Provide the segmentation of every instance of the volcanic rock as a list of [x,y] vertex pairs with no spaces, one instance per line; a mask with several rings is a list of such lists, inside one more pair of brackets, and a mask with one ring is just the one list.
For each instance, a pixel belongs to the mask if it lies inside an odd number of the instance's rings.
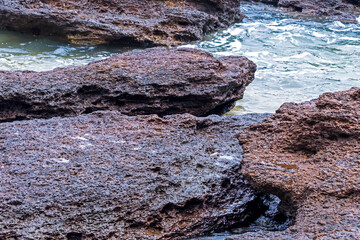
[[240,0],[161,0],[71,0],[0,0],[0,27],[11,30],[39,35],[48,35],[61,36],[76,44],[97,44],[114,43],[126,45],[160,45],[173,46],[202,39],[204,34],[228,26],[236,21],[241,21],[244,17],[240,10]]
[[0,124],[0,239],[142,239],[183,239],[216,230],[220,230],[250,221],[259,216],[261,209],[260,195],[249,187],[240,174],[242,155],[242,149],[237,140],[236,133],[250,124],[260,122],[266,115],[249,115],[225,118],[214,115],[208,118],[197,118],[188,114],[168,116],[161,118],[156,115],[140,116],[125,116],[116,111],[103,111],[71,118],[63,118],[41,119]]
[[210,54],[203,51],[191,49],[177,49],[155,48],[142,51],[126,53],[80,67],[60,68],[46,72],[19,71],[15,72],[0,72],[0,122],[37,118],[47,118],[55,116],[73,116],[98,110],[117,110],[128,115],[151,114],[166,115],[180,113],[189,113],[199,116],[215,113],[222,113],[232,107],[235,101],[241,98],[246,86],[253,80],[256,65],[245,57],[229,57],[215,58]]
[[358,23],[357,19],[360,14],[360,0],[252,0],[250,1],[261,2],[271,4],[279,7],[285,10],[289,11],[298,12],[309,15],[323,17],[330,19],[343,21],[347,22]]
[[228,239],[257,239],[261,238],[272,239],[360,239],[360,93],[360,88],[354,88],[348,91],[324,94],[315,100],[299,104],[291,103],[284,104],[272,117],[259,124],[252,126],[238,136],[244,148],[244,156],[242,173],[256,189],[275,194],[297,210],[291,214],[291,210],[287,213],[296,217],[293,226],[282,232],[268,232],[250,233]]

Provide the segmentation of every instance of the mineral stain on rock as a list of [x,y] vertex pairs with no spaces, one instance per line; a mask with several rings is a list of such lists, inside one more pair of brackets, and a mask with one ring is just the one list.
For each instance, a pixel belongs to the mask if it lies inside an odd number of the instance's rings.
[[176,49],[155,48],[146,50],[125,53],[103,60],[94,62],[85,66],[68,68],[60,68],[46,72],[32,72],[28,71],[0,72],[0,122],[38,118],[48,118],[56,116],[74,116],[84,113],[89,113],[99,110],[116,110],[124,114],[131,115],[150,114],[167,115],[181,113],[189,113],[199,116],[211,114],[218,114],[230,109],[238,99],[242,98],[245,88],[254,78],[256,66],[253,62],[244,57],[226,57],[216,58],[204,51],[191,49]]

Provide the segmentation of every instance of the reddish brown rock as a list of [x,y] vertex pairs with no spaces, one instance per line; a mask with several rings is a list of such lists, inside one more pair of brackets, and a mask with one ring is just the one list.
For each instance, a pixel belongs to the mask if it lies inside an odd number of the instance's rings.
[[240,174],[242,151],[235,134],[250,124],[260,122],[266,115],[250,115],[224,118],[216,116],[205,118],[197,118],[189,114],[169,116],[162,118],[155,115],[143,116],[126,116],[114,111],[91,113],[73,118],[57,118],[25,121],[0,124],[0,239],[32,239],[36,240],[63,239],[104,239],[186,239],[190,237],[247,223],[262,214],[261,194],[255,191],[245,182]]
[[251,1],[268,3],[279,7],[285,10],[290,11],[296,12],[309,15],[323,17],[329,19],[338,20],[348,22],[357,23],[357,19],[360,15],[360,0],[251,0]]
[[240,0],[161,0],[65,0],[0,0],[0,27],[10,30],[32,33],[38,35],[51,35],[64,37],[72,43],[81,44],[95,44],[114,43],[126,45],[160,45],[173,46],[202,39],[204,34],[228,26],[233,22],[242,20],[244,16],[240,11]]
[[278,195],[297,210],[293,213],[287,214],[296,216],[294,225],[284,232],[276,232],[248,233],[242,236],[229,238],[230,239],[257,239],[261,238],[286,239],[360,239],[360,88],[355,88],[348,91],[324,94],[318,99],[299,104],[291,103],[284,104],[272,117],[259,124],[251,126],[238,137],[244,148],[244,159],[242,173],[256,189]]
[[73,116],[98,110],[117,110],[126,115],[153,114],[166,115],[180,113],[189,113],[199,116],[215,113],[221,113],[231,108],[236,100],[242,98],[245,87],[253,80],[256,65],[245,57],[229,57],[215,58],[210,54],[203,51],[190,49],[177,49],[155,48],[142,51],[130,52],[104,60],[91,63],[85,66],[69,68],[62,68],[46,72],[32,72],[28,71],[8,72],[0,72],[0,122],[37,118],[47,118],[57,116]]

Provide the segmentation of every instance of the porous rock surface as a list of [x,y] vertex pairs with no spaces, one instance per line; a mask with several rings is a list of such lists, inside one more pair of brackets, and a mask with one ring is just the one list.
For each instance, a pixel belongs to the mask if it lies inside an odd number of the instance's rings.
[[242,173],[256,189],[273,193],[284,199],[297,210],[293,213],[296,217],[293,226],[282,232],[269,232],[247,233],[241,236],[228,238],[229,239],[324,239],[360,239],[360,88],[354,88],[347,91],[324,94],[315,100],[299,104],[291,103],[284,104],[272,117],[259,124],[252,126],[238,136],[244,148],[244,156]]
[[168,116],[161,118],[156,115],[140,116],[125,116],[116,111],[104,111],[76,117],[64,118],[41,119],[0,124],[0,239],[136,239],[183,239],[216,230],[227,228],[250,221],[258,216],[261,210],[258,194],[245,182],[240,174],[242,151],[236,137],[236,132],[252,123],[259,123],[266,115],[250,115],[224,118],[216,116],[205,118],[197,118],[189,114]]
[[215,58],[210,54],[201,50],[189,49],[177,49],[155,48],[146,50],[126,53],[80,67],[60,68],[45,72],[36,72],[26,71],[8,72],[0,71],[0,122],[37,118],[47,118],[55,116],[73,116],[98,110],[117,110],[126,115],[153,114],[165,115],[181,113],[189,113],[199,116],[215,113],[222,113],[232,107],[236,100],[242,98],[245,87],[253,80],[256,65],[245,57],[227,57]]
[[233,22],[242,20],[244,17],[240,10],[240,0],[137,0],[35,0],[0,0],[0,27],[10,30],[33,33],[33,34],[61,36],[76,44],[93,44],[116,43],[126,45],[161,45],[172,46],[202,39],[204,34],[228,26]]
[[360,0],[252,0],[250,1],[261,2],[271,4],[279,7],[285,10],[289,11],[298,12],[304,14],[315,16],[324,17],[330,19],[343,21],[347,22],[358,23],[357,19],[360,15]]

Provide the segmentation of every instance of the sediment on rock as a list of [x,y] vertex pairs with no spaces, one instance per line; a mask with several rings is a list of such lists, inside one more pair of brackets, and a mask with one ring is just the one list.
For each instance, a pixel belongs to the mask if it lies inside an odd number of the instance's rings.
[[251,126],[239,135],[239,140],[244,149],[244,156],[242,173],[256,189],[279,195],[283,199],[287,199],[297,210],[295,224],[284,232],[267,232],[251,233],[227,239],[257,239],[261,238],[282,239],[360,239],[360,233],[360,171],[360,88],[354,88],[347,91],[324,94],[315,100],[299,104],[291,103],[286,103],[277,111],[275,115],[259,124]]
[[346,22],[357,23],[357,19],[360,14],[360,0],[249,0],[255,2],[261,2],[274,5],[283,9],[289,11],[315,16],[327,18],[327,19],[338,20]]
[[256,65],[245,57],[227,57],[215,58],[207,52],[191,49],[177,49],[155,48],[146,50],[126,53],[79,67],[61,68],[46,72],[19,71],[15,72],[0,72],[0,122],[38,118],[48,118],[56,116],[73,116],[98,110],[117,110],[124,114],[130,115],[151,114],[167,115],[181,113],[190,113],[194,115],[201,116],[213,113],[222,113],[231,108],[237,99],[242,98],[245,88],[253,79]]
[[96,44],[115,43],[125,45],[136,45],[151,46],[158,45],[172,46],[191,42],[202,39],[204,34],[222,28],[227,27],[231,24],[244,18],[240,10],[240,0],[201,0],[197,1],[185,0],[166,0],[162,1],[152,0],[108,0],[104,1],[92,0],[72,0],[68,1],[38,0],[25,1],[19,0],[0,0],[0,27],[11,30],[39,35],[48,35],[61,36],[76,44]]
[[126,116],[114,111],[106,111],[70,118],[54,118],[46,120],[41,119],[0,124],[0,239],[153,239],[184,239],[217,230],[221,230],[250,222],[264,211],[260,198],[261,194],[253,190],[243,179],[240,173],[242,157],[242,150],[235,133],[252,123],[258,123],[268,115],[257,114],[224,118],[216,116],[205,118],[197,118],[189,114],[169,116],[162,118],[155,115],[141,116]]

